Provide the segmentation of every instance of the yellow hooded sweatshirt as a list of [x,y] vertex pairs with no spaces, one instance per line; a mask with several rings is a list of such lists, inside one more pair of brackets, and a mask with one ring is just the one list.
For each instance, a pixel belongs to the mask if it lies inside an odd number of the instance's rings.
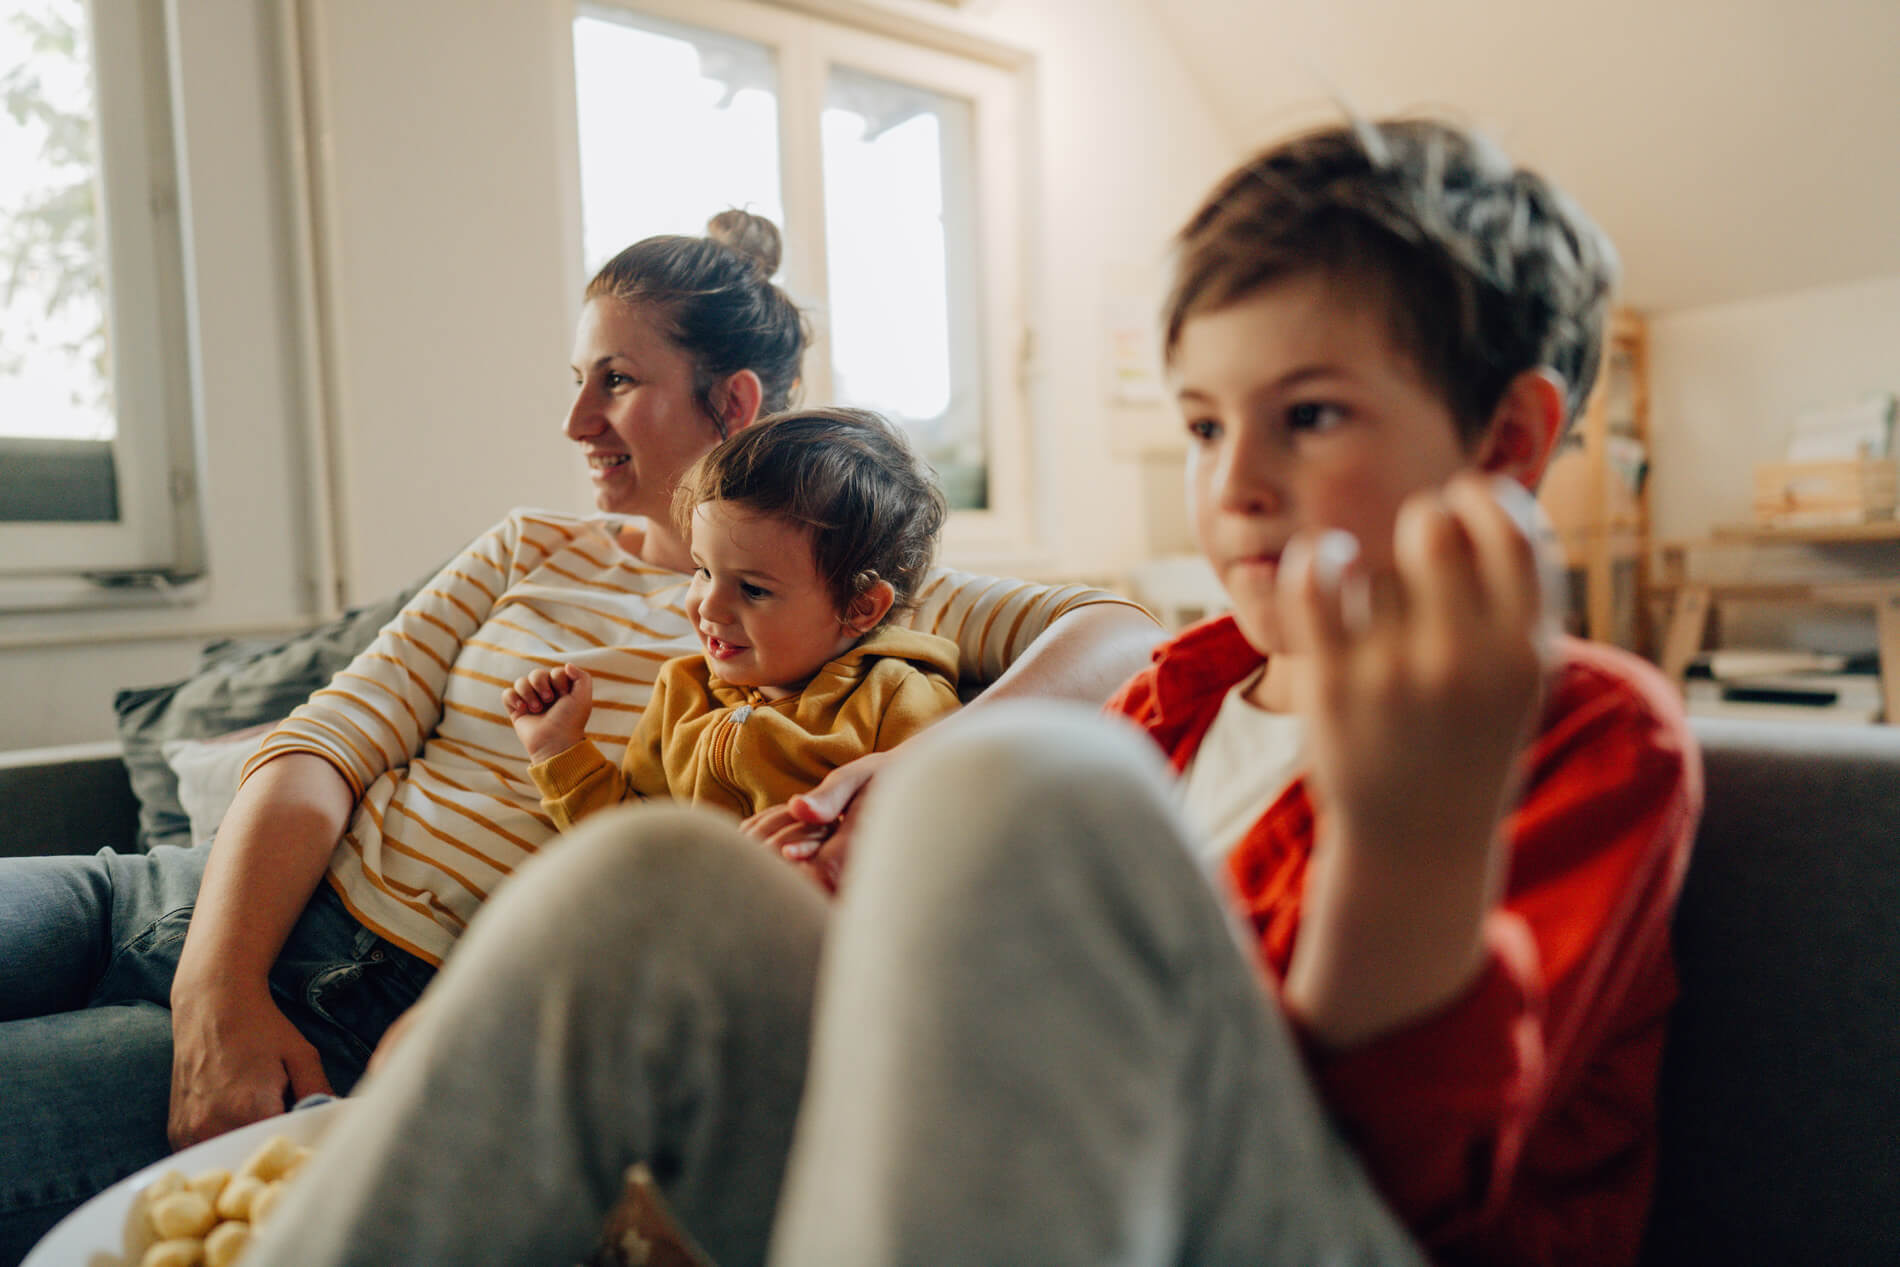
[[529,768],[546,810],[563,831],[588,814],[631,798],[674,798],[749,816],[813,788],[832,770],[868,753],[889,750],[957,707],[958,644],[938,636],[890,626],[879,629],[827,664],[795,695],[771,702],[754,688],[733,686],[713,678],[702,654],[676,658],[662,665],[650,700],[628,746],[623,768],[617,768],[587,739]]

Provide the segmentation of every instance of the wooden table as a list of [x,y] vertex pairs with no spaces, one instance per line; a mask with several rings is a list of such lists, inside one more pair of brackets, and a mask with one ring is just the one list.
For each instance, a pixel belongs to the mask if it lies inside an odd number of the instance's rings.
[[1688,558],[1693,551],[1724,546],[1792,545],[1831,546],[1900,542],[1900,521],[1886,520],[1853,524],[1785,526],[1729,525],[1717,527],[1707,541],[1666,543],[1659,548],[1659,575],[1651,590],[1671,595],[1671,607],[1658,660],[1664,672],[1681,684],[1690,661],[1702,650],[1715,605],[1727,600],[1872,609],[1875,617],[1884,716],[1888,722],[1900,722],[1900,558],[1869,575],[1846,580],[1726,581],[1695,580],[1689,577]]

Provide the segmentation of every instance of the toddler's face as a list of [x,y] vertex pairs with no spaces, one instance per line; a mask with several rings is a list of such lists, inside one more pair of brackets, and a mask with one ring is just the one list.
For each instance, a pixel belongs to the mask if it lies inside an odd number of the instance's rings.
[[698,633],[712,675],[732,685],[757,687],[770,699],[783,698],[800,688],[822,665],[851,647],[860,635],[847,627],[817,569],[808,528],[728,502],[702,503],[693,514],[690,546],[694,570],[684,610]]
[[1390,565],[1396,512],[1408,494],[1439,485],[1472,463],[1447,405],[1429,388],[1409,359],[1393,347],[1378,303],[1350,281],[1307,273],[1285,279],[1224,308],[1190,317],[1181,329],[1170,365],[1177,404],[1190,437],[1189,492],[1198,543],[1231,598],[1242,633],[1263,654],[1283,648],[1274,595],[1280,554],[1291,537],[1302,530],[1336,528],[1353,533],[1370,568]]

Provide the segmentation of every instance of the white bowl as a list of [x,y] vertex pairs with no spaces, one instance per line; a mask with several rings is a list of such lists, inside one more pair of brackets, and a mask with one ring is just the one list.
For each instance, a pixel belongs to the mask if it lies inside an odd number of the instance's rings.
[[136,1267],[136,1260],[128,1264],[125,1256],[131,1236],[130,1220],[137,1196],[163,1173],[177,1169],[189,1177],[217,1167],[234,1171],[273,1136],[282,1134],[297,1143],[312,1146],[330,1129],[347,1100],[335,1100],[266,1119],[188,1148],[136,1172],[90,1199],[57,1224],[30,1252],[20,1267]]

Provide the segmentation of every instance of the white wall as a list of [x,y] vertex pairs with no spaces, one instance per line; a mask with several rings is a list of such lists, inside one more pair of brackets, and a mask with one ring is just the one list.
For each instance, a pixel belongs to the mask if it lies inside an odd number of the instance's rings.
[[[167,612],[0,616],[0,687],[10,700],[5,748],[110,737],[112,690],[182,676],[201,642],[227,627],[292,622],[313,608],[309,583],[323,540],[299,508],[312,484],[304,453],[293,220],[272,19],[294,8],[304,13],[323,342],[340,500],[336,560],[347,602],[373,599],[420,575],[517,503],[584,509],[590,504],[579,460],[558,433],[568,395],[568,348],[580,281],[572,131],[570,5],[562,0],[332,0],[286,7],[250,0],[192,0],[182,5],[188,132],[204,153],[190,192],[201,254],[193,261],[200,314],[212,578],[207,602]],[[1028,257],[1035,355],[1029,384],[1040,538],[1023,565],[1068,574],[1115,574],[1149,551],[1141,463],[1110,453],[1105,330],[1111,305],[1158,304],[1166,238],[1236,152],[1141,0],[1009,0],[960,19],[961,26],[1036,54]],[[933,5],[876,2],[884,11],[924,13]]]
[[1033,323],[1037,352],[1030,402],[1036,442],[1034,471],[1051,568],[1059,572],[1113,576],[1178,538],[1171,507],[1152,507],[1141,461],[1113,451],[1110,433],[1168,424],[1164,409],[1110,403],[1107,333],[1112,308],[1157,311],[1164,292],[1168,240],[1205,193],[1241,155],[1148,7],[1139,0],[1011,0],[978,23],[998,37],[1031,49],[1038,57],[1040,115],[1032,165],[1039,179],[1031,194],[1035,218]]
[[[492,0],[471,14],[467,0],[336,0],[321,7],[317,55],[330,180],[328,202],[346,510],[344,565],[353,602],[387,592],[440,560],[514,503],[585,507],[579,461],[557,432],[566,400],[568,338],[579,287],[575,208],[571,200],[571,49],[567,5],[547,0]],[[1057,573],[1115,574],[1147,551],[1138,466],[1108,453],[1105,348],[1110,303],[1158,304],[1165,240],[1235,153],[1141,0],[1011,0],[958,25],[1035,53],[1037,87],[1031,153],[1031,314],[1035,349],[1030,390],[1039,543],[1007,563]]]
[[1149,0],[1208,89],[1221,118],[1248,142],[1277,135],[1294,119],[1337,117],[1327,100],[1337,94],[1367,114],[1422,110],[1462,119],[1493,133],[1510,154],[1551,176],[1586,207],[1616,241],[1627,265],[1624,301],[1647,311],[1671,311],[1900,272],[1900,237],[1892,227],[1900,197],[1900,165],[1886,160],[1900,134],[1900,100],[1892,65],[1900,40],[1900,5],[1888,0],[1596,0],[1587,6],[1514,0]]
[[579,248],[568,202],[571,95],[569,5],[543,0],[328,0],[309,9],[314,19],[308,54],[323,145],[318,194],[330,327],[329,345],[343,497],[341,567],[351,603],[385,595],[436,566],[516,504],[586,509],[580,464],[559,432],[568,398],[568,361]]
[[[1714,525],[1749,520],[1753,464],[1782,458],[1794,416],[1809,408],[1845,403],[1875,391],[1900,391],[1900,275],[1852,284],[1656,315],[1650,321],[1653,449],[1652,517],[1657,540],[1701,538]],[[1731,632],[1757,640],[1790,638],[1840,650],[1872,645],[1871,622],[1809,615],[1793,620],[1762,611],[1737,613]],[[1799,563],[1847,576],[1870,565],[1893,567],[1889,546],[1803,553]],[[1712,566],[1764,575],[1791,559],[1784,550],[1731,553],[1710,560]]]

